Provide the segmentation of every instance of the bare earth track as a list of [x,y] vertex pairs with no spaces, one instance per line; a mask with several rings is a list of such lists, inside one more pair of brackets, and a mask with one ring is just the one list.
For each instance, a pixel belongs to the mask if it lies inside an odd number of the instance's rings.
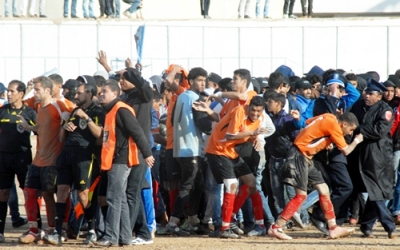
[[[335,240],[329,240],[324,238],[317,230],[301,231],[294,232],[288,231],[286,232],[295,239],[291,241],[281,241],[268,236],[250,238],[246,237],[236,240],[214,239],[207,236],[176,237],[172,236],[156,236],[153,245],[144,246],[118,247],[126,249],[156,249],[160,250],[169,249],[203,249],[207,250],[232,249],[241,249],[245,250],[254,249],[275,249],[290,250],[295,249],[306,250],[314,250],[365,249],[400,249],[400,236],[395,239],[387,239],[387,235],[381,226],[377,226],[374,231],[376,238],[361,238],[361,232],[357,229],[351,237]],[[8,217],[6,229],[6,243],[0,244],[0,250],[11,249],[23,249],[27,250],[40,249],[101,249],[101,247],[93,246],[86,246],[81,243],[83,239],[75,240],[69,240],[60,247],[45,244],[43,245],[34,244],[28,245],[22,245],[17,243],[19,236],[28,229],[27,225],[17,230],[11,228]]]

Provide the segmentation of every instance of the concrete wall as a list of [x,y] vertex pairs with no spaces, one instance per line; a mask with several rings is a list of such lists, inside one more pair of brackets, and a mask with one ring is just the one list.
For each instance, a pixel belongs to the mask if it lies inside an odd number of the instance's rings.
[[[233,71],[238,68],[249,68],[255,76],[267,76],[279,66],[285,64],[291,67],[297,75],[301,75],[315,65],[325,68],[341,68],[358,72],[365,72],[369,70],[377,70],[383,78],[400,67],[399,59],[400,53],[400,19],[386,18],[367,19],[319,19],[263,21],[174,21],[164,22],[152,21],[146,23],[146,31],[144,53],[144,75],[160,74],[170,63],[180,64],[188,69],[198,66],[220,74],[224,77],[231,76]],[[141,22],[115,21],[64,21],[56,23],[46,19],[46,21],[8,21],[0,22],[0,81],[6,83],[14,79],[21,79],[26,82],[30,79],[54,68],[66,79],[75,78],[81,74],[92,74],[101,68],[95,59],[99,50],[106,50],[110,63],[117,69],[123,68],[125,59],[129,57],[135,60],[137,56],[134,35]]]

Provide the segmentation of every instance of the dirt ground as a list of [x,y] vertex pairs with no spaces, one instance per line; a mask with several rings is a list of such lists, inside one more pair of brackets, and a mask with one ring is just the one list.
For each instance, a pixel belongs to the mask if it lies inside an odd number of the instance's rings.
[[[400,249],[400,238],[391,240],[387,239],[387,234],[384,232],[382,227],[378,227],[374,232],[377,237],[373,239],[365,239],[360,237],[361,233],[357,231],[353,235],[348,238],[336,240],[328,240],[324,238],[315,230],[304,232],[288,232],[294,239],[290,241],[281,241],[267,236],[251,238],[247,237],[243,237],[237,240],[230,240],[209,238],[208,236],[188,237],[156,237],[153,245],[125,247],[119,247],[121,248],[160,249],[158,250],[171,249],[235,249],[242,249],[246,250],[253,249],[275,249],[290,250],[295,249],[306,250],[325,250],[354,249]],[[57,247],[49,245],[45,245],[41,246],[36,244],[26,245],[21,245],[17,243],[17,237],[27,229],[27,225],[19,230],[6,229],[6,243],[0,244],[0,249],[24,249],[28,250],[33,249],[67,249],[102,248],[95,246],[86,246],[81,244],[81,240],[69,240],[61,247]]]
[[[159,250],[170,249],[202,249],[206,250],[233,249],[241,249],[245,250],[256,249],[275,249],[290,250],[294,249],[305,250],[337,250],[344,249],[348,250],[359,249],[400,249],[400,233],[396,239],[388,239],[387,234],[380,225],[374,228],[374,232],[375,238],[361,238],[361,233],[357,227],[354,234],[347,238],[335,240],[329,240],[323,237],[317,230],[313,229],[305,231],[286,231],[287,234],[294,238],[290,241],[281,241],[268,236],[256,237],[249,238],[245,236],[240,239],[234,240],[220,239],[210,238],[206,236],[177,237],[171,236],[155,236],[154,244],[145,246],[119,247],[122,248],[155,249]],[[45,244],[41,245],[36,244],[24,245],[18,244],[18,237],[28,230],[28,224],[18,229],[13,229],[11,225],[11,218],[8,217],[5,231],[6,243],[0,244],[0,250],[11,249],[23,249],[27,250],[40,249],[86,249],[84,248],[99,249],[103,247],[91,246],[87,246],[82,244],[83,239],[75,240],[69,240],[60,247]],[[25,210],[23,206],[23,197],[21,192],[19,192],[21,216],[25,216]],[[44,227],[48,226],[45,221]],[[44,216],[44,205],[42,209]]]
[[[294,238],[290,241],[281,241],[268,236],[256,237],[242,237],[241,239],[233,240],[209,238],[208,236],[175,237],[173,236],[156,236],[152,245],[142,246],[121,247],[119,248],[155,249],[160,250],[171,249],[175,250],[180,248],[184,250],[189,249],[195,250],[200,249],[209,250],[232,249],[241,249],[245,250],[256,249],[268,249],[291,250],[295,249],[304,250],[339,250],[344,249],[348,250],[373,249],[387,249],[389,250],[400,249],[400,232],[397,239],[388,239],[387,234],[380,225],[373,229],[376,238],[361,238],[361,233],[357,227],[354,234],[347,238],[335,240],[329,240],[324,238],[317,230],[313,229],[305,231],[286,231],[287,234]],[[6,242],[0,245],[0,250],[13,249],[23,249],[27,250],[46,249],[100,249],[103,247],[91,246],[87,246],[82,244],[83,239],[75,240],[69,240],[61,247],[57,247],[50,245],[40,245],[36,244],[22,245],[18,243],[18,237],[28,230],[28,224],[18,229],[13,229],[11,225],[11,219],[8,215],[5,231]],[[18,189],[19,201],[19,205],[21,216],[26,217],[24,205],[24,198],[21,189]],[[43,203],[42,210],[42,219],[45,219],[45,208]],[[32,137],[33,152],[35,152],[35,137]],[[43,221],[43,227],[47,228],[47,222]],[[117,247],[112,248],[117,250]]]

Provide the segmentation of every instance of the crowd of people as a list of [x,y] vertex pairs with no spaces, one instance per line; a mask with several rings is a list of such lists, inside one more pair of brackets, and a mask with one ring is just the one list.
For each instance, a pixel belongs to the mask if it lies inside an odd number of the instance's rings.
[[[18,13],[17,0],[5,0],[4,5],[5,17],[23,18],[27,17],[32,18],[48,18],[45,14],[45,0],[23,0],[20,4],[20,14]],[[94,0],[83,0],[82,4],[83,18],[87,19],[106,18],[120,18],[121,8],[121,0],[103,0],[99,0],[100,10],[100,16],[96,17],[94,13]],[[143,18],[142,14],[143,0],[122,0],[125,3],[131,5],[122,14],[131,19],[135,13],[136,18]],[[71,0],[71,6],[70,4],[70,0],[64,0],[63,14],[64,18],[79,18],[77,15],[77,6],[78,0]],[[39,14],[36,13],[36,7],[37,1],[39,4]],[[69,11],[71,14],[69,17]],[[10,12],[11,9],[12,15]]]
[[[45,14],[45,0],[29,0],[29,11],[27,11],[28,7],[28,0],[22,0],[20,8],[20,14],[18,14],[17,5],[17,0],[5,0],[5,17],[13,17],[18,18],[31,17],[48,18]],[[94,13],[94,4],[93,0],[83,0],[82,5],[83,17],[87,19],[106,18],[121,18],[121,0],[103,0],[99,0],[100,10],[100,16],[96,17]],[[270,0],[261,1],[263,0],[239,0],[238,14],[238,18],[250,18],[254,17],[263,18],[269,18],[269,6]],[[128,18],[143,18],[142,12],[143,4],[143,0],[122,0],[125,3],[131,5],[122,14]],[[70,4],[70,0],[64,0],[64,5],[63,14],[64,18],[79,18],[77,15],[77,0],[71,0],[71,6]],[[295,0],[284,0],[283,13],[283,18],[298,18],[293,13],[293,11]],[[301,0],[302,12],[302,18],[312,18],[313,0]],[[209,11],[211,0],[200,0],[201,15],[206,19],[210,19]],[[37,1],[39,4],[39,14],[35,13]],[[12,14],[10,14],[10,5],[12,10]],[[254,4],[256,1],[254,13]]]
[[[14,228],[29,223],[29,230],[18,238],[21,245],[43,240],[49,244],[60,245],[69,238],[75,239],[85,231],[86,237],[83,243],[104,246],[153,244],[155,234],[184,236],[207,234],[211,237],[238,239],[245,234],[250,237],[268,235],[281,240],[293,239],[283,231],[288,229],[305,230],[313,225],[327,237],[333,239],[350,236],[356,228],[344,225],[359,225],[363,237],[372,237],[374,225],[379,221],[390,238],[396,238],[396,224],[400,224],[399,131],[400,70],[383,82],[376,71],[359,74],[341,69],[322,69],[316,65],[304,76],[296,76],[288,66],[282,65],[267,77],[253,77],[248,69],[235,69],[231,78],[208,72],[200,66],[187,70],[180,66],[172,64],[160,74],[147,78],[141,74],[141,64],[133,65],[130,59],[126,59],[126,68],[116,71],[109,66],[106,52],[100,51],[97,60],[106,70],[65,80],[58,74],[35,77],[26,84],[16,79],[0,87],[4,99],[0,111],[0,242],[6,242],[5,222],[12,192],[15,197],[15,175],[24,193],[27,220],[17,215],[12,217]],[[41,212],[42,200],[46,203],[47,226],[43,225]],[[31,151],[31,135],[37,136],[36,152]],[[33,97],[26,95],[32,91]]]

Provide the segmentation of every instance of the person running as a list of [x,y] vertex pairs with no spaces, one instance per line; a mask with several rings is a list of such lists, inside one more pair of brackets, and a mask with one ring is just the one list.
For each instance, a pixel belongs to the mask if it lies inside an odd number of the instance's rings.
[[[351,113],[345,113],[337,119],[335,115],[331,114],[325,114],[306,120],[307,126],[300,132],[288,154],[287,160],[284,166],[282,178],[283,182],[295,187],[296,192],[296,196],[288,202],[274,224],[272,224],[268,230],[268,234],[281,240],[289,240],[293,238],[283,232],[282,227],[291,219],[293,215],[300,207],[307,197],[307,187],[308,183],[312,184],[319,193],[319,201],[327,222],[329,231],[329,237],[333,239],[349,236],[355,229],[348,229],[337,226],[333,207],[329,193],[329,189],[323,178],[321,173],[313,164],[313,156],[322,150],[331,147],[333,142],[343,154],[347,155],[351,153],[359,143],[363,141],[363,134],[358,134],[350,145],[347,145],[343,135],[351,135],[358,125],[357,118]],[[291,114],[295,119],[300,115],[298,111],[292,111]]]
[[[230,227],[234,211],[236,214],[249,195],[252,201],[255,220],[257,230],[265,232],[264,217],[261,197],[257,191],[255,178],[249,167],[236,151],[234,147],[248,141],[253,141],[253,145],[256,149],[260,142],[256,138],[257,135],[266,133],[268,129],[261,127],[262,121],[261,117],[264,110],[264,98],[257,96],[253,97],[248,105],[240,106],[235,108],[221,119],[214,129],[209,140],[205,150],[208,163],[215,179],[219,184],[224,183],[225,187],[222,210],[222,225],[220,229],[221,233],[220,238],[240,238]],[[238,195],[239,199],[235,199],[238,184],[237,177],[244,183],[241,187]]]

